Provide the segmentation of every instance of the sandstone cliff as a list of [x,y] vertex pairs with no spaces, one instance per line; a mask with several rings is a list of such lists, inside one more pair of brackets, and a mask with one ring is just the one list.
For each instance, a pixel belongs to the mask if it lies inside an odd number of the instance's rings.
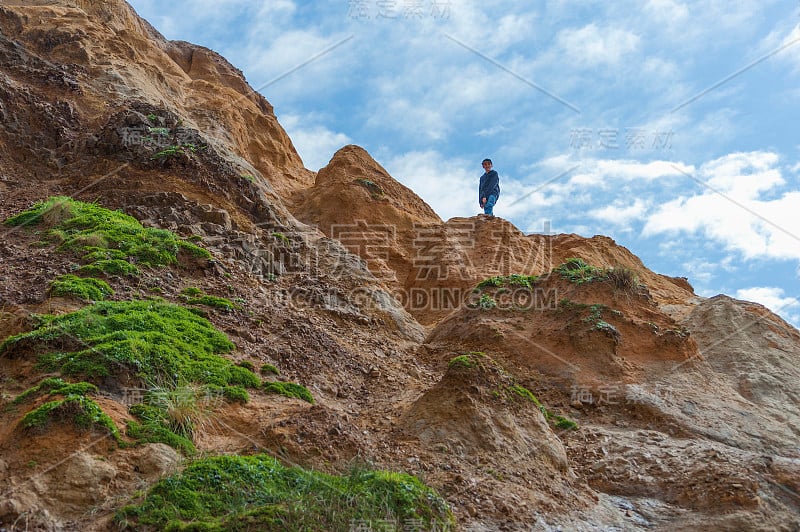
[[[723,296],[699,298],[686,280],[652,273],[633,253],[606,237],[524,234],[505,220],[480,216],[444,221],[358,146],[344,146],[318,174],[306,169],[269,105],[234,66],[209,49],[165,39],[121,0],[5,1],[0,10],[0,219],[7,220],[51,196],[65,196],[129,214],[155,233],[123,217],[123,236],[105,223],[117,215],[85,210],[96,225],[80,224],[64,199],[53,201],[42,215],[0,228],[0,527],[9,530],[103,530],[117,528],[159,528],[125,506],[142,504],[159,478],[182,471],[199,456],[268,454],[285,464],[336,474],[356,465],[412,473],[443,496],[461,529],[659,529],[792,530],[800,526],[800,333],[765,308]],[[140,353],[155,356],[177,339],[189,354],[202,334],[220,374],[163,372],[162,364],[132,364]],[[178,390],[192,394],[192,404],[182,438],[142,437],[148,417],[170,397],[169,415],[177,416]],[[214,526],[258,529],[268,522],[263,506],[227,509]],[[86,332],[126,305],[135,306],[110,337]],[[76,274],[101,292],[91,298],[58,289]],[[108,367],[92,365],[119,340],[127,350]],[[299,383],[313,396],[268,393]],[[155,324],[173,333],[136,343]],[[286,517],[288,504],[281,500],[269,510]],[[341,522],[333,527],[344,530],[363,523]],[[169,330],[171,312],[184,320]]]

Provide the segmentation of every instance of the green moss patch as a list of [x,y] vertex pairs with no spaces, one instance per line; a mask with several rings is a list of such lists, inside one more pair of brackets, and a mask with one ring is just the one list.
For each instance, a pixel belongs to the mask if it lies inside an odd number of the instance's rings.
[[125,260],[119,259],[102,259],[81,267],[78,271],[84,275],[89,276],[105,275],[110,276],[114,275],[121,276],[138,276],[141,272],[139,268],[133,264]]
[[188,304],[195,305],[201,305],[224,310],[229,312],[242,307],[226,298],[204,294],[202,290],[196,287],[186,287],[181,292],[181,296]]
[[263,364],[260,369],[261,374],[265,375],[270,374],[279,375],[279,371],[277,367],[271,364]]
[[226,298],[208,295],[204,295],[202,296],[188,299],[186,303],[194,305],[201,305],[224,310],[229,312],[241,307]]
[[252,372],[218,355],[233,350],[234,345],[205,319],[182,307],[160,301],[126,301],[122,302],[100,302],[71,313],[53,317],[45,317],[37,329],[10,337],[0,345],[0,355],[24,346],[34,347],[39,354],[39,364],[42,369],[60,372],[65,375],[83,375],[89,379],[132,374],[146,383],[176,386],[191,383],[211,384],[219,386],[236,385],[260,387],[260,379]]
[[542,413],[546,420],[554,424],[557,428],[566,430],[571,429],[575,429],[579,428],[577,423],[562,416],[555,414],[544,406],[533,393],[526,388],[517,384],[509,386],[508,390],[510,393],[520,397],[527,401],[532,402]]
[[533,276],[518,274],[513,274],[505,276],[496,276],[485,279],[478,284],[476,288],[507,287],[519,287],[531,289],[539,278],[538,276]]
[[577,428],[577,424],[548,410],[530,390],[519,384],[514,376],[507,371],[495,360],[482,352],[470,352],[452,358],[448,364],[448,371],[453,375],[469,376],[468,384],[477,384],[490,390],[493,397],[507,403],[512,403],[516,402],[531,403],[544,415],[545,419],[562,429],[569,428]]
[[223,397],[228,400],[232,402],[237,402],[243,404],[249,402],[249,395],[246,389],[240,386],[228,386],[223,388],[222,393]]
[[[29,209],[6,220],[4,224],[15,226],[41,226],[46,228],[45,238],[60,243],[59,249],[77,252],[83,256],[83,261],[87,263],[85,273],[97,273],[133,275],[139,270],[133,263],[141,265],[158,266],[177,264],[179,251],[183,251],[196,258],[211,258],[208,251],[182,239],[170,231],[143,227],[138,220],[121,212],[103,208],[96,204],[77,201],[67,197],[53,197],[34,205]],[[119,261],[131,263],[130,267],[123,265]]]
[[71,394],[62,399],[47,402],[25,415],[21,421],[21,426],[26,429],[43,428],[53,419],[69,420],[79,427],[85,429],[98,427],[106,430],[119,443],[123,443],[118,429],[111,418],[105,413],[95,401],[83,395]]
[[265,382],[262,389],[268,393],[277,394],[289,397],[301,399],[312,404],[315,402],[309,390],[304,386],[290,382]]
[[336,476],[295,467],[286,467],[269,455],[249,456],[219,456],[196,461],[179,474],[161,480],[150,490],[141,504],[123,508],[117,513],[116,522],[127,530],[151,527],[164,530],[263,530],[308,531],[312,530],[349,531],[356,522],[393,522],[399,524],[415,522],[421,530],[450,529],[454,526],[454,518],[446,502],[432,489],[413,476],[401,473],[367,470],[352,470],[348,475]]
[[457,356],[451,359],[448,364],[448,369],[470,369],[481,366],[491,360],[482,352],[471,352],[466,354]]
[[98,393],[98,388],[93,384],[85,382],[75,383],[69,383],[60,378],[51,378],[45,379],[37,385],[25,391],[13,400],[12,404],[20,404],[32,398],[47,393],[51,395],[87,395]]
[[103,300],[108,296],[113,295],[113,291],[109,285],[103,280],[92,278],[85,278],[70,274],[60,276],[51,282],[49,291],[51,296],[64,297],[73,297],[84,300],[97,301]]

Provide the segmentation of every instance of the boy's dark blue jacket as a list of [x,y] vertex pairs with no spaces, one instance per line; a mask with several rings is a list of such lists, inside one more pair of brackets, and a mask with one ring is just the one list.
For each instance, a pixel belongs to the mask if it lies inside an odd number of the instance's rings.
[[479,189],[479,205],[483,197],[488,199],[489,195],[494,195],[496,199],[499,199],[500,192],[499,181],[499,176],[496,170],[492,170],[480,176]]

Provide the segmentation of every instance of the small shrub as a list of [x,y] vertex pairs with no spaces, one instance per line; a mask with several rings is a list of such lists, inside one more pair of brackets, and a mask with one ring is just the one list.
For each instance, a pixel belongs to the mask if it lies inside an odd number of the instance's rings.
[[638,276],[633,269],[622,266],[617,266],[606,270],[606,275],[609,281],[611,282],[615,289],[630,293],[635,292],[638,286]]
[[370,192],[373,197],[380,196],[384,194],[382,187],[376,183],[371,180],[362,178],[356,180],[357,183],[364,187]]
[[264,382],[263,387],[264,391],[268,393],[277,394],[293,398],[297,398],[313,404],[315,402],[309,390],[304,386],[290,382]]
[[561,275],[565,279],[576,284],[582,284],[606,279],[606,275],[605,270],[592,266],[588,264],[580,258],[569,258],[566,262],[559,266],[555,271]]
[[105,281],[92,278],[84,278],[71,274],[67,274],[58,277],[50,283],[50,287],[49,291],[51,296],[60,297],[74,297],[79,299],[95,301],[100,301],[113,294],[113,291]]
[[206,146],[198,146],[192,143],[185,143],[177,145],[172,145],[154,154],[150,159],[163,159],[183,155],[188,155],[200,151],[205,150]]
[[487,294],[482,294],[477,304],[477,307],[484,310],[489,310],[495,308],[497,304],[496,300]]
[[579,427],[577,423],[562,416],[557,415],[552,417],[555,421],[555,426],[560,429],[565,430],[577,430]]
[[513,274],[506,276],[496,276],[488,278],[480,282],[477,286],[477,288],[501,287],[514,286],[532,289],[535,282],[540,278],[537,276],[533,276],[518,274]]
[[448,368],[455,369],[469,369],[475,366],[474,361],[467,355],[460,355],[450,360],[448,364]]
[[196,287],[185,287],[181,292],[181,294],[187,296],[191,297],[195,297],[199,296],[204,293],[203,292],[202,290]]

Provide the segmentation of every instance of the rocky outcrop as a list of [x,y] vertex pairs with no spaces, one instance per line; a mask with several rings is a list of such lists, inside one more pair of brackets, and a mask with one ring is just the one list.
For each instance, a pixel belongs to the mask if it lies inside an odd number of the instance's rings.
[[[479,216],[442,221],[414,192],[399,183],[361,147],[344,146],[318,174],[306,169],[266,99],[249,85],[241,73],[211,49],[165,39],[123,1],[30,1],[5,2],[0,9],[0,220],[52,195],[67,195],[126,212],[150,227],[170,230],[210,251],[211,260],[182,262],[160,269],[141,266],[139,275],[104,274],[116,300],[152,299],[184,305],[196,291],[232,302],[226,308],[193,306],[236,344],[225,356],[242,367],[263,368],[260,379],[305,384],[315,404],[250,388],[249,401],[202,401],[192,441],[202,454],[266,452],[288,463],[339,473],[357,463],[420,475],[446,498],[464,529],[760,529],[797,529],[800,450],[800,332],[763,307],[722,296],[699,298],[686,280],[652,273],[631,251],[604,236],[525,234],[504,219]],[[37,362],[38,351],[24,345],[0,357],[0,528],[55,530],[105,530],[125,523],[112,523],[116,511],[161,476],[182,468],[183,456],[166,444],[135,443],[125,429],[133,417],[122,391],[130,382],[112,382],[93,397],[120,433],[121,446],[104,430],[58,418],[41,428],[23,426],[23,417],[48,399],[15,400],[53,374]],[[0,242],[0,341],[41,325],[41,315],[70,313],[91,303],[74,298],[51,297],[50,284],[57,276],[78,273],[85,257],[57,246],[65,236],[25,227],[3,227]],[[617,282],[603,274],[579,283],[553,270],[575,257],[595,268],[623,272]]]

